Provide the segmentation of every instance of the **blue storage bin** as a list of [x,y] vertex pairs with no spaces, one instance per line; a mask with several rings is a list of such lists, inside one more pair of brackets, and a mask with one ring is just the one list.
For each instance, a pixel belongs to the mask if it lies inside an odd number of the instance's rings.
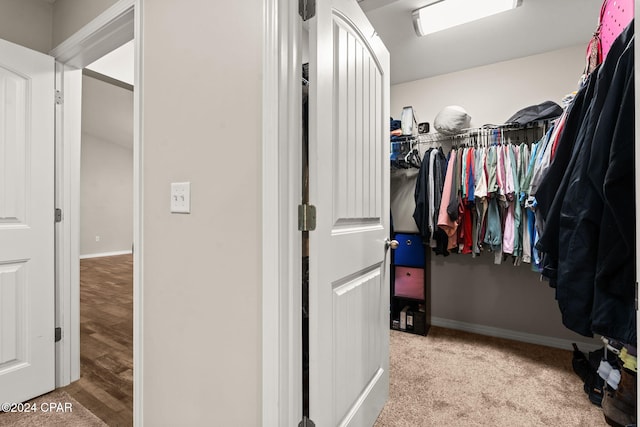
[[396,234],[394,239],[398,241],[399,245],[394,254],[394,264],[397,265],[412,267],[425,267],[425,249],[420,235],[414,234]]

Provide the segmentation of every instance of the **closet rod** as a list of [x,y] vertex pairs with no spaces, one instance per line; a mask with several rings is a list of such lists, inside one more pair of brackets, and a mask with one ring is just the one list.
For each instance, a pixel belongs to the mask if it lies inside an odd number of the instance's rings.
[[471,137],[490,135],[492,131],[500,131],[504,134],[506,132],[525,132],[545,128],[549,125],[549,121],[544,120],[530,123],[526,125],[513,124],[493,125],[484,125],[483,127],[462,129],[460,133],[448,135],[438,133],[424,134],[413,136],[405,140],[398,142],[416,142],[422,144],[427,143],[456,140],[457,139],[463,139]]

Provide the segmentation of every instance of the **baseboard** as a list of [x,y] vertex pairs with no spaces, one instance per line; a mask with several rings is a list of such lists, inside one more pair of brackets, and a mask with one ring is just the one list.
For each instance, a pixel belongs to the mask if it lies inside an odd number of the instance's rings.
[[483,335],[507,339],[567,350],[573,350],[572,343],[576,343],[583,352],[588,351],[593,351],[603,346],[590,342],[563,339],[533,334],[510,330],[446,319],[435,317],[431,317],[431,324],[434,326],[474,333]]
[[103,257],[132,254],[132,250],[126,250],[124,251],[118,251],[99,253],[80,255],[80,259],[94,258]]

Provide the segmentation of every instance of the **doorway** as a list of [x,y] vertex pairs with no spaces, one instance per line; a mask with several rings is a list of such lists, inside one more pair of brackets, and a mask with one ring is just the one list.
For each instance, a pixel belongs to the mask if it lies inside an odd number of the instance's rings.
[[[279,348],[274,349],[276,350],[280,350],[281,354],[285,355],[285,357],[288,353],[287,352],[288,349],[286,344],[286,340],[288,336],[289,331],[285,329],[287,328],[282,328],[281,331],[281,335],[278,337],[282,337],[282,341],[281,342],[285,343]],[[296,75],[294,75],[294,77],[289,79],[289,87],[291,88],[295,87],[300,86],[299,78],[299,74],[291,73]],[[282,375],[283,379],[283,381],[293,378],[293,382],[298,382],[298,378],[295,377],[295,374],[290,374],[289,378],[285,375]],[[295,44],[299,42],[299,40],[295,40],[290,44],[293,46],[298,46]],[[270,378],[267,375],[265,380],[265,384],[267,384]],[[271,290],[271,288],[265,286],[266,290],[265,294]],[[286,396],[283,392],[282,401],[286,401]],[[286,164],[287,157],[282,159],[283,164]],[[286,243],[282,243],[282,247],[286,249],[287,248]],[[293,290],[289,290],[290,293],[295,295]],[[430,113],[428,117],[432,117],[436,115],[435,114],[431,115]],[[295,142],[294,142],[289,145],[294,146],[295,146]],[[282,306],[286,307],[283,300],[283,302]],[[274,142],[274,146],[276,146],[277,142]],[[419,109],[421,110],[419,111],[427,111],[425,110]],[[284,136],[288,136],[283,132]],[[506,114],[505,118],[509,116],[507,115]],[[265,298],[266,302],[267,298]],[[276,299],[277,302],[277,298],[273,298]],[[300,383],[303,381],[299,381]],[[295,141],[298,142],[299,144],[299,141]],[[283,74],[285,74],[284,71]],[[287,35],[286,33],[285,36]],[[295,67],[290,67],[293,68]],[[406,105],[408,104],[403,104]],[[296,170],[298,169],[293,169]]]
[[[21,401],[53,389],[65,386],[80,378],[80,287],[79,283],[80,245],[80,148],[82,67],[133,37],[134,29],[133,9],[135,2],[120,2],[76,33],[48,54],[34,52],[29,55],[47,60],[47,72],[43,71],[38,75],[47,80],[46,99],[30,101],[34,108],[47,105],[50,110],[45,116],[49,119],[31,114],[38,126],[37,130],[47,130],[46,137],[34,133],[34,140],[47,142],[45,150],[33,145],[40,152],[37,158],[48,161],[46,167],[33,163],[31,169],[35,172],[30,182],[45,182],[54,190],[54,164],[55,166],[55,200],[53,190],[48,197],[44,191],[38,194],[49,201],[50,207],[38,209],[48,217],[46,223],[53,237],[55,226],[55,249],[53,239],[50,246],[45,240],[31,246],[49,250],[51,270],[49,282],[37,279],[52,293],[46,309],[31,304],[30,310],[48,322],[46,333],[38,332],[37,339],[49,344],[45,352],[33,346],[25,348],[31,353],[46,354],[50,361],[46,364],[47,372],[40,372],[39,377],[50,381],[46,387],[31,387],[19,397],[15,387],[8,386],[4,390],[11,394],[6,400]],[[18,44],[13,46],[27,55],[29,47],[21,47],[22,40],[17,40]],[[137,239],[129,226],[128,246],[131,250],[131,241]],[[133,208],[129,208],[129,222],[133,224]],[[38,296],[44,293],[33,287],[31,293]],[[55,224],[48,215],[55,210]],[[13,60],[13,55],[3,55],[6,61]],[[39,267],[44,275],[50,268]],[[129,173],[129,183],[133,183],[133,173]],[[28,93],[40,93],[30,87]],[[21,165],[19,157],[14,163]],[[28,366],[36,365],[30,361]]]
[[[73,382],[81,383],[81,361],[85,356],[82,350],[81,323],[85,320],[80,306],[81,302],[80,264],[86,261],[124,257],[108,279],[98,279],[103,289],[107,283],[116,288],[125,289],[130,300],[124,303],[127,308],[102,308],[116,318],[126,312],[128,319],[121,319],[121,327],[127,330],[128,337],[118,336],[105,339],[99,335],[92,338],[101,338],[122,353],[127,352],[127,363],[119,367],[113,364],[113,357],[102,357],[102,369],[114,368],[120,378],[111,383],[129,383],[127,405],[118,405],[102,393],[102,400],[118,412],[125,413],[126,422],[118,421],[113,423],[128,425],[141,423],[139,411],[132,409],[141,402],[141,369],[133,369],[133,365],[140,366],[140,352],[132,350],[140,341],[140,293],[135,289],[139,286],[141,245],[140,232],[140,152],[139,121],[140,95],[132,92],[133,77],[125,88],[116,80],[93,74],[83,69],[134,38],[134,34],[139,34],[140,16],[134,16],[134,10],[140,6],[136,0],[118,2],[50,52],[57,62],[57,85],[62,91],[63,106],[57,120],[57,142],[58,146],[57,171],[57,205],[63,209],[65,221],[60,222],[56,252],[58,272],[57,287],[57,319],[63,330],[63,340],[58,345],[56,355],[56,387],[64,387]],[[81,222],[87,220],[81,216],[81,147],[83,143],[81,117],[83,113],[82,87],[87,84],[83,80],[107,87],[111,85],[128,94],[132,108],[124,116],[132,129],[128,148],[120,147],[121,151],[131,150],[132,154],[120,155],[120,158],[129,158],[132,165],[124,178],[122,164],[115,163],[121,179],[130,187],[132,208],[119,207],[120,216],[128,219],[124,234],[128,237],[116,239],[103,222],[102,228],[87,227],[81,233]],[[134,72],[129,73],[138,81],[140,73],[139,63],[140,47],[138,42],[134,42],[132,60]],[[104,107],[101,102],[92,109],[99,110]],[[84,258],[96,254],[103,257]],[[109,127],[108,132],[112,133],[117,129]],[[132,256],[133,247],[138,248]],[[94,246],[87,243],[90,238]],[[109,188],[117,186],[112,182]],[[85,240],[81,246],[81,236]],[[107,268],[102,266],[102,274]],[[116,205],[123,202],[111,202]]]
[[133,257],[132,253],[133,225],[133,40],[91,64],[82,71],[82,110],[80,204],[80,379],[64,389],[93,413],[109,425],[133,425]]

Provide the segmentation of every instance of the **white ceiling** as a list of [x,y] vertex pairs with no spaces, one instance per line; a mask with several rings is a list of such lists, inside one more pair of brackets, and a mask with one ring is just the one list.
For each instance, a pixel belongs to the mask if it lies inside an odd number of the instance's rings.
[[360,5],[390,52],[391,58],[391,83],[395,84],[434,76],[577,45],[587,45],[597,25],[602,0],[523,0],[520,8],[423,37],[418,37],[414,30],[411,15],[412,11],[433,1],[429,0],[362,0]]
[[134,42],[132,40],[115,50],[85,67],[91,70],[132,85],[134,84]]

